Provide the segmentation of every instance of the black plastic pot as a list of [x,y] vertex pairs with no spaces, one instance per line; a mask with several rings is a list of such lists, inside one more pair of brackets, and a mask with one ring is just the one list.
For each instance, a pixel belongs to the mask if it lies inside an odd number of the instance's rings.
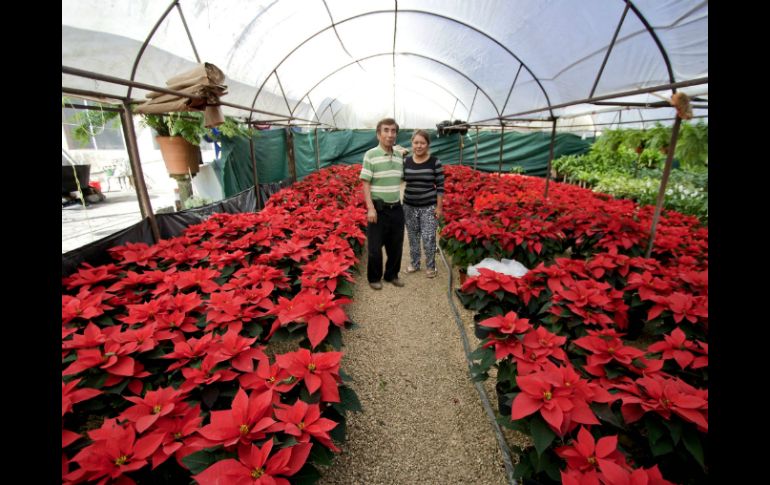
[[494,333],[494,329],[481,325],[480,326],[480,322],[489,319],[492,315],[485,311],[480,312],[473,315],[474,323],[474,332],[477,338],[481,340],[488,337],[489,335]]
[[631,340],[636,340],[643,334],[644,330],[647,313],[644,307],[632,307],[628,313],[628,317],[629,323],[628,327],[625,331],[625,335],[624,339]]
[[[90,175],[90,165],[62,165],[62,193],[67,194],[78,190],[78,182],[79,182],[81,189],[85,191],[88,186]],[[76,180],[76,174],[77,176],[77,183]]]
[[505,395],[506,392],[501,382],[498,382],[495,387],[497,395],[498,403],[498,409],[501,415],[510,417],[512,410],[512,405],[511,401],[509,397]]
[[482,340],[488,337],[488,336],[492,331],[490,328],[479,325],[479,323],[475,321],[474,322],[474,333],[476,337],[480,340]]
[[522,485],[544,485],[543,482],[538,481],[533,479],[527,478],[523,478],[521,481]]
[[643,332],[645,323],[644,320],[636,319],[629,322],[629,325],[624,338],[628,340],[636,340],[641,337]]

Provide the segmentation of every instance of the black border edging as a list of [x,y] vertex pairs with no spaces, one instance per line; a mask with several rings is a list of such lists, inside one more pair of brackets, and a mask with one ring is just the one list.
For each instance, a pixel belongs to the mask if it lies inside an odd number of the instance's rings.
[[452,289],[453,278],[452,269],[446,258],[442,249],[437,245],[443,261],[448,271],[448,298],[450,305],[455,317],[455,321],[459,329],[470,376],[478,393],[485,411],[491,423],[499,445],[506,470],[507,478],[510,485],[519,485],[514,477],[514,468],[510,454],[510,450],[500,428],[490,404],[489,399],[483,386],[480,382],[473,380],[471,369],[472,363],[470,347],[464,325],[453,300]]
[[[151,245],[156,243],[150,229],[149,219],[146,217],[138,222],[117,232],[62,254],[62,277],[68,276],[77,270],[84,262],[96,266],[114,262],[107,250],[113,247],[123,245],[129,242],[134,243],[142,242]],[[205,206],[167,214],[155,214],[162,240],[178,236],[190,225],[202,222],[215,212],[230,213],[256,212],[256,194],[252,186],[230,197]]]

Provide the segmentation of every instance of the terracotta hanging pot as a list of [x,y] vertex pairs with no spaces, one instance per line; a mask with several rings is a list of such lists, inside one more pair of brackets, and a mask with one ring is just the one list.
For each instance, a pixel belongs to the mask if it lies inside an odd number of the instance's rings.
[[169,175],[183,175],[188,173],[188,168],[190,173],[195,174],[199,172],[200,158],[201,156],[199,147],[192,144],[180,136],[169,137],[159,136],[156,139],[160,147],[161,153]]

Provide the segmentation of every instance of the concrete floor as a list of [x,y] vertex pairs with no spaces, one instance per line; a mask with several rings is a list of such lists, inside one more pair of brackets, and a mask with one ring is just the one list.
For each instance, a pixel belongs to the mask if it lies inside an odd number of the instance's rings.
[[[77,248],[110,235],[141,221],[141,213],[136,193],[133,188],[118,190],[118,187],[112,187],[112,191],[104,193],[106,200],[93,203],[84,207],[80,204],[62,207],[62,253],[68,252]],[[151,203],[154,213],[163,207],[174,207],[174,193],[167,190],[149,190]]]

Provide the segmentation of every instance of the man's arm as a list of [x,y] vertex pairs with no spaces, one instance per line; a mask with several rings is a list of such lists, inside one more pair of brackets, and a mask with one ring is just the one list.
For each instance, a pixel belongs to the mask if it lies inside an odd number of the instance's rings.
[[371,186],[370,182],[366,181],[362,181],[364,197],[367,208],[367,218],[368,222],[373,223],[377,223],[377,213],[372,200],[371,195]]

